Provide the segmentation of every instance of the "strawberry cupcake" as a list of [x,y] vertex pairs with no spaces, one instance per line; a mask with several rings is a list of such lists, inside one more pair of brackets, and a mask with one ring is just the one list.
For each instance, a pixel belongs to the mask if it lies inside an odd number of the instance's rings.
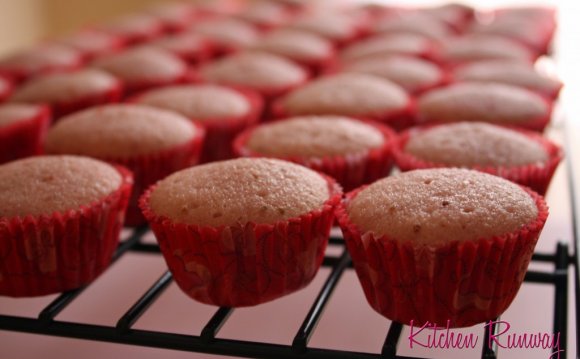
[[145,14],[140,14],[128,15],[94,27],[93,31],[100,31],[118,37],[120,40],[129,45],[133,45],[151,40],[163,34],[164,29],[162,21],[151,15]]
[[107,56],[97,59],[92,63],[92,67],[100,69],[105,71],[120,79],[123,83],[127,94],[132,94],[157,87],[180,83],[188,81],[189,77],[189,73],[187,64],[179,58],[168,52],[160,49],[146,48],[135,48],[121,53]]
[[378,34],[355,43],[346,47],[339,53],[339,57],[342,62],[350,62],[370,57],[399,55],[416,57],[433,60],[437,58],[436,49],[434,42],[425,37],[414,34]]
[[53,43],[70,47],[78,51],[85,60],[89,61],[101,56],[117,52],[125,48],[125,44],[122,39],[111,34],[95,31],[85,30],[63,38],[54,40]]
[[71,154],[87,156],[128,167],[134,174],[135,185],[128,211],[126,225],[131,226],[139,225],[145,222],[137,206],[137,199],[148,186],[176,171],[197,164],[205,131],[177,113],[145,106],[123,104],[121,105],[109,105],[94,107],[62,118],[48,133],[45,150],[51,154]]
[[326,174],[334,178],[347,190],[353,189],[388,175],[392,167],[392,148],[395,137],[394,133],[386,127],[375,123],[365,123],[351,118],[335,116],[302,116],[260,125],[246,131],[237,137],[234,143],[234,150],[238,156],[251,157],[266,157],[282,159],[297,163]]
[[516,61],[533,64],[537,56],[530,49],[515,41],[504,37],[485,35],[475,35],[471,34],[449,39],[442,43],[439,52],[440,60],[450,65],[458,65],[472,62],[488,60],[497,60]]
[[370,75],[353,73],[346,73],[319,78],[289,93],[274,103],[272,113],[275,118],[283,118],[302,115],[337,115],[377,121],[387,124],[397,129],[408,127],[414,122],[414,107],[413,102],[404,89],[394,83],[382,78]]
[[65,115],[86,108],[101,104],[116,102],[121,99],[123,90],[120,81],[111,75],[100,70],[87,68],[73,72],[50,74],[33,78],[18,87],[10,98],[11,102],[38,104],[46,104],[50,106],[56,120]]
[[477,171],[462,169],[430,169],[412,171],[383,179],[348,194],[337,211],[337,217],[357,274],[368,302],[374,310],[389,319],[404,324],[422,324],[428,322],[438,326],[465,327],[495,319],[509,307],[522,283],[536,244],[548,215],[546,203],[540,195],[502,178]]
[[253,25],[241,20],[230,18],[218,18],[214,19],[208,19],[195,24],[188,30],[201,36],[208,41],[214,49],[216,56],[221,56],[238,51],[256,42],[260,36],[259,32]]
[[0,294],[15,297],[39,296],[67,291],[84,286],[100,275],[108,266],[117,246],[132,183],[132,176],[127,170],[85,157],[67,156],[39,156],[0,165]]
[[190,32],[183,32],[176,34],[171,34],[152,41],[141,47],[151,47],[167,51],[180,58],[187,63],[193,65],[198,65],[207,61],[213,56],[213,50],[210,41],[206,39],[201,35]]
[[334,181],[307,168],[288,162],[269,159],[238,159],[201,165],[178,172],[164,179],[147,191],[140,201],[141,208],[158,240],[162,252],[175,281],[183,292],[195,300],[212,305],[231,307],[251,306],[270,301],[299,290],[310,283],[321,265],[334,217],[333,212],[341,197],[341,191]]
[[263,102],[260,95],[252,91],[232,88],[219,85],[205,84],[194,85],[171,86],[151,91],[132,99],[136,103],[173,111],[181,114],[205,129],[205,138],[200,162],[208,162],[226,159],[233,157],[232,148],[232,141],[237,134],[246,128],[258,122],[261,116],[263,108]]

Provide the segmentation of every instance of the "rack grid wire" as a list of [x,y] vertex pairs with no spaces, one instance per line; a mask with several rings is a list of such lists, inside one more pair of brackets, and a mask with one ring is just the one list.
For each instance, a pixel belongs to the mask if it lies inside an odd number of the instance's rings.
[[[133,345],[202,353],[254,358],[307,359],[369,359],[374,358],[409,359],[413,357],[397,355],[397,348],[403,329],[403,324],[394,322],[389,325],[381,353],[368,353],[310,347],[309,341],[341,277],[346,270],[354,270],[342,237],[330,237],[329,244],[341,247],[341,255],[326,255],[322,265],[330,268],[330,272],[295,336],[291,345],[285,345],[217,338],[217,334],[235,309],[224,307],[219,308],[203,328],[199,336],[131,328],[172,282],[171,272],[167,271],[119,318],[115,326],[108,326],[61,321],[54,319],[88,287],[62,293],[40,312],[36,318],[7,315],[0,315],[0,330],[5,330]],[[567,356],[569,279],[572,272],[574,277],[576,348],[580,350],[580,337],[577,330],[580,326],[580,296],[579,259],[577,255],[579,248],[575,181],[572,161],[569,155],[566,159],[567,179],[570,196],[569,201],[572,219],[573,248],[570,256],[567,242],[558,242],[554,253],[534,253],[531,262],[553,263],[553,270],[528,270],[523,283],[540,283],[554,286],[553,325],[553,334],[560,333],[561,359]],[[134,229],[129,238],[120,243],[113,257],[113,262],[129,252],[160,254],[159,246],[146,243],[142,240],[149,230],[146,226]],[[497,346],[483,346],[480,358],[487,359],[498,358]],[[483,342],[487,342],[490,329],[485,329]],[[566,150],[570,148],[568,139],[565,143]]]

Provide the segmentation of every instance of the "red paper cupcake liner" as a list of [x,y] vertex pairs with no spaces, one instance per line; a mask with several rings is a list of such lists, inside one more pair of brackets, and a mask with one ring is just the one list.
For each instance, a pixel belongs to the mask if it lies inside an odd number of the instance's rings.
[[55,122],[67,115],[87,108],[99,105],[119,102],[123,97],[123,87],[120,81],[117,81],[113,87],[106,91],[65,102],[59,102],[50,104]]
[[[542,146],[547,154],[548,158],[545,163],[523,165],[510,167],[508,166],[473,166],[468,168],[505,178],[511,181],[530,188],[542,195],[546,193],[552,178],[557,168],[563,157],[563,153],[560,147],[536,133],[512,127],[507,127],[512,130],[516,131],[528,137]],[[455,167],[453,166],[423,160],[415,156],[404,151],[405,147],[409,140],[415,133],[427,130],[437,126],[438,125],[413,128],[400,134],[394,146],[394,156],[397,167],[402,171],[408,171],[418,169],[438,168]]]
[[50,109],[46,106],[38,106],[38,112],[32,117],[28,119],[24,119],[0,128],[0,164],[26,157],[41,154],[43,150],[44,141],[51,121],[51,114]]
[[190,65],[200,65],[210,61],[213,57],[214,50],[212,45],[210,41],[203,40],[199,48],[191,49],[185,49],[169,51]]
[[67,65],[47,65],[40,69],[32,71],[32,70],[25,68],[14,67],[9,69],[5,68],[4,69],[0,68],[0,76],[5,76],[11,79],[15,85],[20,84],[32,77],[37,76],[60,72],[65,72],[77,70],[81,68],[84,64],[84,60],[83,56],[79,52],[78,59],[72,63]]
[[61,292],[81,287],[94,280],[108,267],[117,245],[132,184],[132,176],[127,170],[117,167],[123,178],[121,186],[109,195],[86,206],[64,212],[58,212],[48,215],[7,218],[0,218],[0,294],[15,297],[37,296]]
[[140,206],[158,240],[162,252],[174,279],[183,292],[192,298],[203,303],[220,306],[235,307],[251,306],[270,301],[301,289],[310,283],[321,265],[334,217],[333,211],[340,200],[342,192],[332,179],[328,179],[330,197],[321,208],[300,216],[271,224],[260,224],[252,223],[215,227],[208,227],[173,223],[169,218],[155,215],[149,205],[150,196],[155,187],[150,188],[140,200]]
[[530,190],[524,188],[534,200],[538,209],[537,218],[517,231],[498,236],[470,241],[450,241],[444,244],[431,246],[414,246],[412,242],[399,241],[385,236],[375,237],[371,232],[363,233],[348,217],[346,206],[363,188],[348,194],[346,200],[337,209],[337,217],[357,274],[368,302],[375,311],[392,320],[404,324],[409,324],[411,320],[422,325],[428,321],[443,326],[449,321],[451,327],[465,327],[494,319],[506,310],[513,300],[523,280],[537,241],[548,215],[548,209],[542,197]]
[[[401,109],[391,110],[380,114],[358,115],[359,116],[347,115],[350,117],[365,121],[371,121],[385,124],[397,131],[403,130],[413,126],[416,124],[416,104],[414,99],[410,97],[408,104]],[[271,109],[268,115],[271,119],[282,119],[294,116],[297,116],[288,112],[283,103],[284,98],[281,98],[274,101],[271,106]]]
[[[333,178],[342,186],[345,191],[351,190],[379,179],[388,176],[393,166],[393,159],[392,148],[396,140],[396,136],[394,132],[387,127],[376,123],[366,122],[382,132],[385,139],[384,143],[381,147],[373,149],[360,153],[351,155],[316,158],[286,157],[278,157],[281,159],[299,164],[325,174]],[[233,143],[234,154],[239,157],[269,157],[249,149],[246,145],[256,128],[256,126],[245,131],[238,136]]]
[[7,98],[8,99],[14,89],[12,84],[10,80],[7,78],[0,76],[0,87],[0,103],[4,102]]
[[153,154],[139,156],[132,158],[103,158],[101,159],[114,164],[122,165],[132,171],[134,176],[134,184],[132,193],[129,202],[125,224],[127,226],[137,226],[147,223],[138,206],[138,202],[139,198],[148,187],[176,171],[198,164],[201,153],[202,146],[205,136],[205,130],[196,124],[196,131],[194,137],[185,143]]

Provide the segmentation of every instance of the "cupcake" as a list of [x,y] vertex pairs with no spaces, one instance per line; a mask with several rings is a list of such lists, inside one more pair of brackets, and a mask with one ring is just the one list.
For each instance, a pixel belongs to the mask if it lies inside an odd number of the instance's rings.
[[47,130],[50,124],[51,118],[50,109],[45,106],[20,104],[4,104],[0,106],[0,164],[17,159],[40,154],[42,149]]
[[524,63],[505,61],[481,61],[458,68],[454,71],[452,76],[455,81],[468,82],[494,82],[523,87],[542,95],[550,99],[556,99],[563,85],[558,79],[541,74],[528,64]]
[[129,172],[89,158],[70,156],[42,156],[11,162],[0,166],[0,294],[15,297],[37,296],[61,292],[81,287],[92,281],[106,269],[116,248],[131,188],[132,180]]
[[390,34],[403,33],[414,34],[438,41],[449,37],[453,35],[452,29],[444,22],[426,13],[418,12],[406,12],[386,17],[375,25],[373,30],[375,33]]
[[542,132],[551,119],[551,105],[541,96],[533,92],[519,87],[495,83],[488,83],[466,82],[451,85],[447,87],[436,89],[426,93],[419,98],[417,103],[418,121],[424,123],[471,121],[488,122],[501,125],[508,125]]
[[190,32],[183,32],[181,33],[168,35],[148,43],[144,46],[157,48],[171,53],[180,58],[187,63],[194,65],[197,65],[207,61],[212,57],[213,51],[211,44],[207,39],[204,39],[201,35]]
[[239,53],[241,54],[232,55],[203,66],[200,70],[200,76],[206,81],[225,85],[245,87],[256,91],[262,95],[267,103],[289,91],[305,83],[308,78],[308,73],[303,68],[287,59],[274,55],[263,53]]
[[531,63],[535,62],[536,55],[523,45],[517,42],[507,38],[497,36],[483,35],[464,35],[464,36],[448,39],[442,44],[439,50],[440,59],[446,63],[454,65],[478,61],[489,60],[502,60],[517,61]]
[[128,94],[131,94],[157,87],[184,82],[188,79],[188,68],[186,63],[170,53],[160,49],[144,48],[135,48],[121,53],[107,56],[98,59],[92,63],[93,67],[106,71],[120,79],[123,83]]
[[0,103],[7,99],[10,95],[12,93],[13,87],[10,81],[6,78],[0,76]]
[[339,54],[340,60],[344,62],[354,61],[368,57],[396,55],[413,56],[428,59],[436,59],[436,54],[434,42],[417,34],[404,34],[379,34],[357,42],[344,48]]
[[267,2],[263,1],[261,2],[256,2],[248,6],[240,12],[235,15],[235,17],[252,24],[263,30],[270,30],[280,26],[288,22],[291,16],[290,12],[286,9],[284,5],[273,2]]
[[221,18],[219,19],[209,19],[204,21],[200,21],[190,28],[190,31],[200,35],[208,41],[215,50],[216,55],[223,55],[232,53],[251,45],[256,42],[260,35],[257,29],[252,25],[244,21],[230,18]]
[[249,47],[250,50],[255,50],[269,53],[285,57],[311,70],[312,73],[318,73],[332,64],[335,55],[335,51],[331,42],[324,38],[304,31],[292,30],[280,30],[269,34],[257,41],[254,45]]
[[89,68],[72,72],[50,74],[33,78],[17,88],[9,100],[15,102],[37,104],[46,104],[50,106],[56,119],[73,112],[96,105],[119,101],[122,96],[122,86],[119,80],[105,72]]
[[365,74],[346,73],[319,78],[291,92],[277,101],[273,106],[273,115],[277,118],[283,118],[291,116],[308,115],[333,115],[346,116],[383,122],[397,129],[407,127],[412,124],[413,116],[413,103],[403,88],[385,79]]
[[475,14],[475,9],[465,4],[455,3],[449,3],[445,4],[421,9],[419,11],[442,21],[456,31],[461,31],[465,29],[473,19]]
[[506,310],[514,298],[523,280],[535,246],[548,214],[547,207],[542,197],[505,179],[484,173],[463,169],[430,169],[407,172],[378,181],[367,187],[349,193],[336,214],[357,274],[367,299],[372,308],[385,317],[402,324],[430,322],[440,326],[465,327],[495,319]]
[[137,206],[137,199],[148,186],[176,171],[196,164],[200,155],[203,130],[192,123],[186,118],[176,113],[145,106],[122,104],[124,105],[109,105],[94,107],[62,118],[48,133],[45,150],[51,154],[71,154],[87,156],[122,165],[130,169],[135,175],[135,184],[127,215],[126,226],[136,226],[145,222]]
[[165,32],[175,33],[183,31],[191,25],[199,16],[198,12],[194,4],[183,2],[171,2],[167,3],[156,4],[145,10],[145,13],[160,21]]
[[447,76],[443,70],[438,66],[428,61],[413,57],[405,56],[397,56],[384,55],[380,56],[373,56],[345,63],[337,66],[337,70],[342,72],[368,74],[384,78],[393,82],[405,89],[408,93],[417,94],[442,85],[447,82]]
[[54,43],[70,47],[78,51],[85,60],[91,60],[104,55],[114,53],[121,50],[126,46],[122,39],[111,34],[96,31],[84,30],[69,36],[59,39],[53,41]]
[[461,167],[474,169],[503,177],[512,181],[529,187],[541,194],[545,194],[551,179],[562,157],[562,151],[558,146],[534,132],[506,128],[479,122],[462,122],[429,127],[419,127],[409,130],[401,135],[395,147],[395,157],[398,167],[404,171],[426,168],[445,167]]
[[122,41],[127,44],[132,45],[144,42],[149,41],[161,35],[164,31],[163,24],[160,20],[153,16],[146,14],[134,14],[121,17],[107,23],[99,25],[94,27],[93,31],[99,31],[116,36]]
[[168,266],[178,286],[191,298],[206,304],[230,307],[251,306],[270,301],[304,287],[311,282],[321,264],[333,219],[333,212],[341,196],[340,188],[332,181],[307,168],[284,161],[268,159],[237,159],[198,166],[178,172],[157,183],[140,200],[141,207],[157,239]]
[[258,122],[261,116],[263,105],[262,98],[252,91],[236,89],[218,85],[202,84],[196,85],[171,86],[151,91],[135,98],[136,103],[173,111],[181,114],[205,129],[205,138],[200,162],[207,162],[226,159],[233,157],[231,146],[234,137],[244,129]]
[[335,116],[306,116],[291,118],[287,120],[264,124],[248,130],[237,137],[234,143],[234,150],[238,156],[251,157],[266,157],[282,159],[297,163],[326,174],[337,180],[345,190],[350,190],[388,175],[392,167],[392,147],[395,137],[394,133],[386,127],[378,124],[364,123],[351,118]]
[[45,45],[15,53],[6,57],[0,58],[0,74],[8,77],[17,82],[21,82],[33,76],[46,73],[71,70],[79,68],[83,64],[83,59],[80,53],[72,48],[60,45]]
[[289,23],[283,28],[299,30],[310,32],[323,37],[327,39],[337,46],[344,46],[358,39],[363,35],[364,27],[356,18],[347,14],[330,11],[328,12],[316,12],[302,15]]

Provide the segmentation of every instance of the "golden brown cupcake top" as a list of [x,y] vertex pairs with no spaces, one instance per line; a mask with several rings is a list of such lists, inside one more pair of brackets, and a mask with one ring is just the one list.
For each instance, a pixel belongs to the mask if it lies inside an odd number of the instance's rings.
[[382,77],[395,83],[401,86],[408,91],[415,91],[424,86],[432,85],[441,81],[443,75],[441,69],[436,65],[430,62],[413,57],[393,56],[374,56],[345,64],[343,68],[343,72],[350,72],[367,74]]
[[11,104],[9,103],[0,105],[0,127],[7,126],[20,121],[24,120],[28,120],[35,116],[39,113],[39,107],[37,106],[25,104]]
[[122,180],[120,173],[113,167],[103,162],[85,157],[69,156],[38,156],[10,162],[0,166],[0,218],[22,217],[27,216],[49,215],[55,212],[65,212],[69,210],[76,210],[83,206],[87,206],[98,200],[102,199],[116,190],[120,187]]
[[324,38],[314,34],[303,31],[286,29],[274,32],[260,39],[254,46],[250,47],[251,50],[256,50],[283,56],[298,61],[318,60],[327,58],[332,55],[333,48],[332,44]]
[[466,62],[496,59],[530,61],[531,57],[530,50],[523,45],[517,42],[504,37],[485,35],[467,35],[462,37],[452,38],[443,42],[440,51],[440,55],[445,61],[460,62]]
[[539,119],[548,115],[549,109],[545,100],[537,94],[525,89],[509,85],[493,83],[465,83],[453,84],[448,87],[430,91],[418,99],[418,110],[420,118],[444,122],[477,121],[504,124],[519,124]]
[[255,27],[245,21],[228,18],[211,20],[201,22],[192,27],[192,31],[205,37],[210,39],[215,42],[222,45],[237,47],[243,47],[251,45],[258,39],[259,34]]
[[321,78],[311,82],[293,91],[283,98],[284,110],[291,115],[333,115],[354,116],[378,115],[402,109],[408,104],[409,98],[401,87],[385,79],[365,74],[354,74],[346,73]]
[[306,80],[308,74],[302,68],[290,61],[278,56],[264,53],[239,53],[241,54],[232,55],[202,67],[201,72],[203,77],[210,81],[224,84],[245,86],[257,89],[267,88],[266,89],[292,86],[300,83]]
[[420,245],[436,245],[455,240],[464,241],[493,237],[517,231],[537,218],[538,210],[532,197],[516,184],[499,177],[475,171],[463,169],[430,169],[407,172],[380,180],[361,191],[347,206],[347,211],[352,222],[364,233],[370,232],[377,236],[382,236],[401,241],[412,241]]
[[351,61],[372,56],[395,55],[416,55],[424,52],[430,47],[430,40],[420,35],[405,33],[399,34],[378,34],[348,46],[341,51],[340,56],[341,60],[346,61]]
[[333,156],[351,155],[363,153],[371,149],[380,147],[386,142],[382,133],[372,126],[350,118],[335,116],[306,116],[304,117],[297,117],[278,122],[265,124],[258,127],[252,132],[245,146],[249,149],[262,155],[285,158],[287,157],[318,158]]
[[175,56],[166,51],[149,47],[142,47],[131,49],[120,53],[102,57],[93,62],[92,66],[99,68],[110,73],[126,82],[137,82],[145,80],[172,79],[182,76],[186,71],[187,67],[185,63]]
[[176,113],[151,107],[138,105],[121,104],[94,107],[62,118],[57,124],[50,129],[47,137],[46,148],[48,153],[85,155],[100,158],[127,158],[159,152],[185,143],[194,137],[197,130],[188,119]]
[[209,121],[223,119],[239,118],[248,114],[251,110],[251,106],[247,98],[238,92],[229,88],[217,85],[204,84],[202,85],[188,85],[167,87],[151,91],[145,94],[138,99],[138,103],[142,104],[174,111],[179,113],[195,121]]
[[85,69],[73,72],[50,74],[34,78],[22,85],[15,91],[10,100],[14,102],[39,103],[50,103],[72,101],[94,95],[103,94],[119,85],[118,79],[107,73],[96,69]]
[[476,82],[496,82],[519,86],[543,92],[552,92],[557,91],[561,86],[560,80],[543,75],[535,70],[530,64],[517,62],[499,61],[482,61],[461,67],[454,72],[454,77],[456,80]]
[[549,155],[540,143],[517,131],[485,123],[463,123],[448,124],[439,126],[412,134],[404,149],[408,153],[425,161],[453,166],[516,166],[545,163]]
[[324,178],[310,169],[284,161],[269,159],[242,158],[196,166],[173,174],[160,182],[151,195],[150,204],[153,213],[170,218],[173,222],[209,226],[233,225],[237,223],[245,224],[249,222],[269,224],[306,214],[314,210],[322,208],[323,203],[329,198],[328,184]]

